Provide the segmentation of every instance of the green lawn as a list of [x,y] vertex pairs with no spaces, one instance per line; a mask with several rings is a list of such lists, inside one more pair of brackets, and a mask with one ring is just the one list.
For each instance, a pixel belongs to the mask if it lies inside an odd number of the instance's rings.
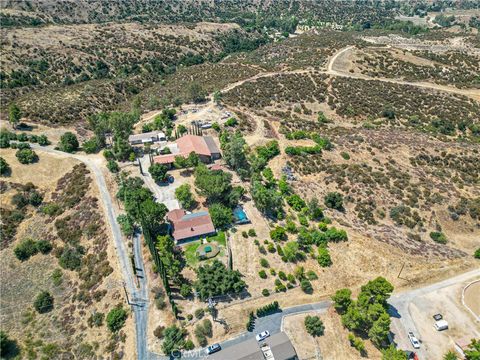
[[201,244],[199,240],[196,242],[192,243],[184,247],[184,253],[187,264],[192,267],[195,267],[199,260],[196,254],[196,251]]
[[210,242],[215,241],[220,245],[224,247],[226,247],[226,236],[224,232],[223,231],[219,231],[215,236],[211,236],[207,238],[207,241]]

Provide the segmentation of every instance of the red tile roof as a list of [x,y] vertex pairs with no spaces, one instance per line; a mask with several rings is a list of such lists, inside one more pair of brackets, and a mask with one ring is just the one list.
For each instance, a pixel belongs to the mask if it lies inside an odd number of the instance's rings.
[[194,152],[199,155],[211,156],[211,152],[207,144],[202,136],[186,135],[176,140],[176,142],[179,148],[181,153],[188,154]]
[[170,164],[174,163],[176,155],[177,156],[184,156],[181,154],[163,154],[165,155],[161,155],[153,157],[153,161],[154,163],[163,164]]
[[189,214],[186,214],[184,210],[176,209],[167,213],[167,218],[171,223],[173,230],[172,235],[176,241],[179,241],[190,238],[215,233],[215,228],[208,212],[201,212]]

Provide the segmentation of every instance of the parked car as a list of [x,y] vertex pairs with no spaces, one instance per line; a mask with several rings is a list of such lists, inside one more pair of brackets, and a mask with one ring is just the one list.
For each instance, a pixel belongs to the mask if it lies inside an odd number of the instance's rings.
[[265,339],[270,336],[270,333],[268,331],[264,331],[256,335],[256,339],[257,341],[261,341]]
[[442,320],[443,318],[443,316],[442,315],[438,313],[438,314],[433,315],[434,320],[437,321]]
[[448,328],[448,322],[445,320],[442,319],[435,322],[434,327],[437,331],[447,330]]
[[416,337],[414,336],[413,332],[409,332],[408,335],[408,337],[412,345],[415,349],[419,349],[420,347],[420,343]]
[[221,350],[221,346],[217,343],[218,344],[213,344],[207,347],[206,352],[208,355],[211,354],[215,353]]

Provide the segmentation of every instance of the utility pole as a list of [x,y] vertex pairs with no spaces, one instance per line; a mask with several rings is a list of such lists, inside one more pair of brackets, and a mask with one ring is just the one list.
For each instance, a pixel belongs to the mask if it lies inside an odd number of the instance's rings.
[[144,175],[143,170],[141,163],[140,158],[136,158],[138,159],[138,164],[140,169],[140,173],[143,175]]

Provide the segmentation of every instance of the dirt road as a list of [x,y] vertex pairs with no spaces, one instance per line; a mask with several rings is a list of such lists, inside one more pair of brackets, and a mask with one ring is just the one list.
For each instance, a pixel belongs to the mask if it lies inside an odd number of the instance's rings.
[[425,82],[411,82],[400,80],[377,77],[373,78],[365,75],[354,74],[344,71],[338,63],[345,62],[350,52],[354,50],[356,46],[349,46],[340,50],[329,59],[326,73],[333,76],[337,76],[351,78],[366,80],[375,80],[393,83],[395,84],[415,86],[418,87],[463,95],[478,101],[480,101],[480,90],[474,89],[461,89]]

